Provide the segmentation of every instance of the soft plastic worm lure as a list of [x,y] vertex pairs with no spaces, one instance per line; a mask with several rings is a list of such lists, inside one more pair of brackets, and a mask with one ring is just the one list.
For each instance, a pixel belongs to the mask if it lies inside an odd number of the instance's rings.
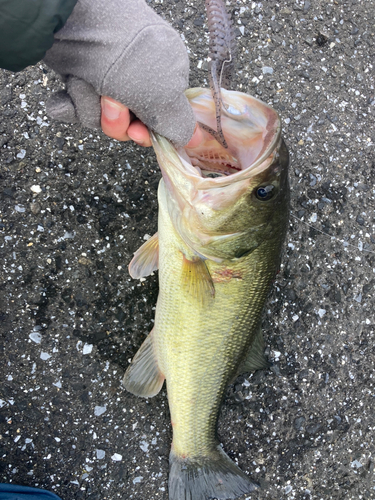
[[231,20],[230,20],[223,1],[221,0],[205,0],[205,5],[208,19],[209,39],[210,74],[209,78],[211,91],[215,104],[216,113],[217,132],[204,125],[202,127],[210,133],[224,148],[228,147],[224,137],[221,125],[221,117],[224,106],[221,96],[221,86],[228,88],[232,78],[232,74],[234,63],[235,43]]

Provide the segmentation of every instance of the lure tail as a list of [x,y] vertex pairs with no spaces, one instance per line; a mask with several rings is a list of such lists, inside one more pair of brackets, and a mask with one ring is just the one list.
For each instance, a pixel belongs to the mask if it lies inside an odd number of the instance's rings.
[[208,27],[210,36],[209,47],[209,56],[211,60],[211,72],[212,78],[216,84],[214,91],[220,93],[220,86],[227,88],[231,84],[236,47],[232,24],[222,0],[205,0],[208,22]]
[[226,88],[230,85],[234,65],[235,47],[235,39],[232,27],[232,24],[222,0],[205,0],[206,11],[208,20],[209,38],[210,75],[210,86],[216,109],[216,114],[217,130],[215,131],[201,124],[223,147],[228,148],[221,126],[221,116],[223,103],[221,96],[221,86]]
[[169,495],[169,500],[204,500],[214,498],[221,500],[236,498],[244,494],[253,491],[259,487],[243,472],[236,465],[225,453],[219,445],[209,456],[198,459],[181,458],[171,451],[170,456]]

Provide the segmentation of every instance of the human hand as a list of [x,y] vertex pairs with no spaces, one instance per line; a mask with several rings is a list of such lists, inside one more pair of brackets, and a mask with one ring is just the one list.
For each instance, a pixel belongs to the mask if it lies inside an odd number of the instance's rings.
[[[196,123],[192,109],[184,93],[188,83],[189,64],[185,46],[177,33],[142,0],[112,0],[103,4],[103,0],[79,0],[64,27],[55,34],[55,42],[43,61],[61,75],[66,85],[66,92],[58,92],[47,104],[47,112],[53,118],[67,122],[78,122],[92,128],[103,127],[104,132],[114,138],[131,139],[150,146],[150,140],[145,126],[168,138],[177,145],[185,145],[192,138]],[[120,107],[120,116],[108,122],[106,108],[110,108],[112,102],[112,118],[118,111],[113,105],[115,100],[126,107],[127,111]],[[104,111],[101,118],[100,95]]]
[[[140,120],[135,118],[132,112],[126,107],[117,101],[109,97],[101,97],[101,127],[104,133],[110,137],[119,141],[125,141],[132,140],[139,145],[147,147],[152,146],[148,128]],[[189,147],[197,147],[203,139],[201,130],[197,124],[192,138],[187,145]]]

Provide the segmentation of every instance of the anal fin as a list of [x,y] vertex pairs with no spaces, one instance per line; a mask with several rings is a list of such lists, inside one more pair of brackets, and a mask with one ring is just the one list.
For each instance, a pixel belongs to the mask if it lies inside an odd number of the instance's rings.
[[240,365],[236,376],[239,376],[241,374],[257,370],[265,369],[270,367],[270,364],[266,358],[264,353],[265,347],[263,336],[261,328],[259,328],[250,347],[246,357]]
[[131,277],[135,279],[139,279],[150,275],[154,271],[158,269],[159,252],[159,248],[158,233],[155,233],[152,237],[143,244],[134,254],[134,256],[129,265],[129,273]]
[[126,371],[122,382],[126,390],[137,396],[146,397],[154,397],[161,389],[165,378],[159,369],[156,356],[154,351],[153,338],[153,331],[152,331],[145,340],[136,354]]

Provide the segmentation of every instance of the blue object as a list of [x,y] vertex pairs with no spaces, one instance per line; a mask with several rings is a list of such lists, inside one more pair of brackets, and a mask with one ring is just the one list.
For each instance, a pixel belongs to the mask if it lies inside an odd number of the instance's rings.
[[61,498],[51,492],[44,490],[36,488],[15,485],[13,484],[0,484],[0,500],[61,500]]

